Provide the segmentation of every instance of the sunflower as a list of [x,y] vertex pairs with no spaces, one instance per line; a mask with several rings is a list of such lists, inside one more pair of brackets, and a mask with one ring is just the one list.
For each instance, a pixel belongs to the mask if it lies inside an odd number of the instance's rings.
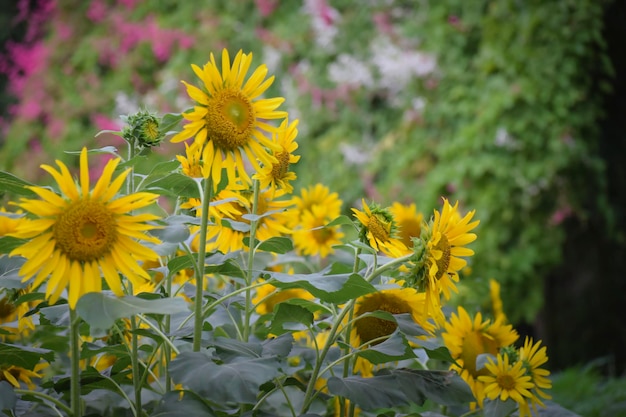
[[318,183],[307,188],[302,188],[299,196],[294,196],[292,200],[295,209],[292,213],[293,215],[289,225],[294,228],[300,224],[302,215],[306,212],[311,212],[314,205],[323,207],[328,218],[334,219],[340,215],[342,202],[339,198],[338,193],[334,192],[331,193],[328,187],[320,183]]
[[180,155],[176,155],[176,157],[181,164],[183,174],[189,177],[194,178],[203,178],[204,176],[203,172],[202,153],[202,146],[195,142],[190,145],[185,142],[186,154],[186,158]]
[[499,282],[493,279],[490,279],[489,286],[490,292],[490,296],[492,307],[493,314],[495,321],[503,323],[507,323],[507,318],[503,310],[503,305],[502,300],[500,294],[501,287]]
[[0,334],[0,341],[11,340],[15,337],[23,336],[27,336],[30,332],[35,330],[35,325],[33,322],[33,316],[27,316],[27,314],[36,303],[34,302],[28,303],[27,301],[16,305],[16,300],[29,289],[12,290],[6,289],[0,292],[0,329],[7,331],[12,334],[8,335]]
[[12,251],[9,256],[22,255],[26,260],[19,272],[25,282],[33,277],[32,288],[37,288],[47,280],[46,297],[52,305],[56,302],[65,288],[69,288],[68,302],[72,310],[83,293],[100,292],[102,288],[102,275],[115,295],[124,295],[118,272],[124,274],[134,286],[140,286],[150,277],[138,262],[158,259],[158,254],[135,240],[157,243],[160,241],[144,232],[157,227],[146,223],[158,219],[156,215],[147,213],[134,215],[128,214],[134,210],[146,207],[153,203],[159,195],[143,192],[115,198],[130,171],[126,170],[112,181],[112,175],[120,161],[119,157],[108,162],[94,188],[90,191],[87,151],[84,147],[80,155],[80,185],[76,185],[66,166],[57,160],[60,172],[47,165],[40,166],[55,179],[62,193],[58,194],[46,188],[33,186],[28,188],[37,194],[41,199],[22,199],[17,205],[37,218],[22,223],[12,236],[29,240]]
[[464,246],[474,241],[477,236],[473,233],[468,233],[478,225],[479,221],[470,222],[476,211],[471,211],[462,218],[458,212],[458,201],[453,207],[449,203],[445,198],[442,212],[434,210],[434,218],[430,224],[423,238],[425,240],[427,273],[425,284],[427,296],[427,308],[439,308],[441,303],[439,294],[443,293],[445,299],[450,299],[451,291],[458,292],[455,282],[459,282],[458,271],[466,266],[467,262],[459,257],[466,256],[471,256],[475,253]]
[[8,235],[16,231],[18,227],[21,222],[25,221],[21,211],[19,211],[16,213],[8,213],[4,207],[0,207],[0,237]]
[[273,155],[277,160],[277,162],[263,167],[253,178],[259,180],[261,188],[283,189],[288,193],[293,193],[293,186],[289,183],[296,179],[296,174],[289,170],[291,165],[295,164],[300,160],[300,156],[292,153],[299,147],[295,140],[298,133],[297,126],[299,121],[296,119],[290,125],[286,118],[281,124],[277,133],[274,134],[274,141],[280,145],[281,151],[273,151]]
[[484,392],[486,397],[492,400],[499,398],[502,402],[510,398],[519,404],[526,404],[528,399],[533,396],[529,390],[533,388],[533,384],[530,376],[525,375],[522,362],[509,363],[509,356],[498,354],[495,363],[490,356],[485,366],[486,370],[490,372],[490,375],[482,375],[478,377],[478,380],[485,385]]
[[531,401],[533,405],[537,404],[543,407],[545,406],[539,397],[550,400],[551,396],[542,390],[551,389],[552,384],[549,378],[550,372],[542,367],[548,360],[546,352],[546,347],[541,347],[541,340],[533,345],[533,339],[526,337],[524,344],[518,351],[519,360],[523,365],[526,375],[529,375],[534,386],[532,391],[533,395]]
[[293,242],[296,249],[301,254],[314,256],[318,255],[323,258],[334,252],[333,246],[341,244],[344,236],[340,226],[326,226],[333,218],[327,214],[327,207],[320,205],[315,205],[311,207],[311,210],[304,211],[301,215],[301,228],[293,232]]
[[35,385],[30,378],[40,378],[43,376],[36,371],[42,368],[45,364],[38,364],[33,371],[14,365],[8,366],[4,365],[0,366],[0,381],[5,381],[14,387],[19,389],[21,386],[20,381],[26,384],[29,389],[34,389]]
[[203,156],[205,177],[212,177],[215,190],[220,182],[222,168],[226,168],[229,179],[235,179],[237,169],[242,177],[247,178],[242,153],[246,155],[257,172],[261,170],[258,160],[267,167],[278,161],[266,149],[281,152],[281,146],[265,137],[264,132],[274,133],[277,128],[262,121],[264,119],[281,119],[287,116],[286,112],[276,110],[285,98],[258,98],[273,84],[274,76],[265,80],[268,70],[266,65],[260,65],[244,83],[248,71],[252,62],[252,54],[245,54],[240,50],[231,63],[228,51],[225,48],[222,52],[221,73],[212,53],[209,61],[201,68],[196,65],[191,66],[194,72],[202,82],[203,89],[184,82],[189,96],[198,103],[192,111],[183,114],[184,118],[189,121],[180,132],[173,137],[171,141],[177,143],[193,137],[203,148]]
[[445,331],[442,335],[443,340],[451,355],[457,362],[450,367],[459,372],[461,377],[466,381],[472,390],[480,406],[484,399],[484,385],[477,378],[482,375],[487,375],[486,368],[477,369],[476,358],[482,354],[489,354],[496,355],[501,349],[514,343],[519,336],[512,326],[497,321],[492,323],[488,320],[483,320],[480,312],[472,319],[463,307],[459,305],[457,313],[452,313],[450,321],[445,323]]
[[423,221],[423,215],[417,211],[416,206],[413,202],[409,205],[404,205],[395,201],[389,209],[393,217],[398,229],[397,233],[401,241],[407,248],[412,249],[413,247],[413,238],[419,238],[421,234],[421,230]]
[[257,313],[263,315],[272,313],[275,308],[279,303],[292,299],[301,299],[310,300],[314,298],[308,291],[300,288],[280,289],[271,284],[265,284],[256,288],[256,295],[252,300],[253,304],[255,304]]
[[385,254],[392,257],[399,257],[407,252],[407,248],[400,240],[396,238],[396,226],[390,211],[373,205],[372,210],[362,199],[362,203],[364,211],[352,208],[354,214],[361,224],[361,237],[367,240],[372,248]]

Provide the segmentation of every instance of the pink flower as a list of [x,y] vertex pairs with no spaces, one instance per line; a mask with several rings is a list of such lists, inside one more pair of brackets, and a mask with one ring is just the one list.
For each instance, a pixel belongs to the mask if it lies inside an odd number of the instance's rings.
[[107,15],[107,8],[105,3],[100,0],[92,0],[89,8],[86,13],[87,18],[94,22],[99,22],[105,19]]
[[277,5],[277,4],[276,0],[255,0],[255,3],[262,17],[266,17],[273,13]]

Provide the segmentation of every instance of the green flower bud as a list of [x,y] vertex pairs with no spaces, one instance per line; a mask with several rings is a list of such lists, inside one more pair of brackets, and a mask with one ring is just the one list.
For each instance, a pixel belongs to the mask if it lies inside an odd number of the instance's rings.
[[122,131],[122,135],[125,140],[130,143],[133,143],[141,147],[151,147],[159,144],[163,139],[165,135],[160,131],[160,120],[156,115],[145,110],[141,110],[138,112],[128,116],[121,116],[126,125]]

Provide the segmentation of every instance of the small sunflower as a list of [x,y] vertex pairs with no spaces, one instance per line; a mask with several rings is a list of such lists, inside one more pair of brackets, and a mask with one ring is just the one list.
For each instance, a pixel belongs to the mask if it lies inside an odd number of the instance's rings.
[[477,369],[476,358],[482,354],[489,354],[496,355],[501,349],[514,343],[519,336],[512,326],[497,321],[492,323],[488,320],[483,320],[480,312],[472,319],[463,307],[459,305],[457,313],[452,313],[450,320],[445,323],[445,331],[442,335],[443,341],[458,365],[453,364],[450,368],[457,371],[468,384],[481,407],[484,399],[484,385],[478,380],[479,376],[488,374],[485,368]]
[[242,154],[247,155],[249,161],[258,173],[261,169],[258,160],[265,166],[270,166],[278,161],[266,149],[281,152],[281,146],[266,137],[263,132],[275,133],[277,128],[261,120],[283,119],[287,116],[286,112],[276,110],[285,98],[258,98],[273,84],[274,76],[265,80],[268,70],[266,65],[260,65],[244,83],[247,74],[252,62],[252,54],[245,54],[240,50],[231,63],[228,51],[224,49],[222,53],[221,72],[211,52],[210,59],[202,68],[192,64],[192,69],[202,82],[203,89],[184,82],[189,96],[198,103],[192,111],[182,114],[188,122],[180,133],[176,134],[171,141],[177,143],[193,137],[203,148],[203,156],[205,177],[211,176],[216,191],[221,179],[222,168],[226,168],[229,179],[235,179],[237,170],[241,176],[247,179]]
[[528,400],[532,395],[529,390],[533,388],[531,377],[526,375],[521,362],[510,364],[508,355],[497,354],[496,362],[490,357],[485,367],[490,373],[490,375],[479,376],[477,379],[485,385],[484,392],[487,398],[494,400],[498,397],[501,401],[505,401],[510,398],[519,404],[526,404]]
[[551,381],[548,377],[551,373],[542,367],[548,360],[545,346],[541,347],[541,340],[534,344],[532,338],[526,337],[524,344],[518,351],[519,360],[523,365],[526,375],[529,375],[534,386],[532,391],[533,395],[531,401],[533,405],[537,404],[543,407],[545,406],[539,397],[549,400],[551,396],[543,391],[551,389],[552,385]]
[[300,155],[292,155],[299,146],[295,140],[298,133],[297,126],[299,121],[296,119],[290,125],[286,118],[281,124],[277,133],[273,134],[275,142],[279,144],[282,150],[277,151],[273,151],[273,155],[278,161],[270,165],[263,166],[261,170],[252,177],[259,180],[261,188],[283,189],[288,193],[293,193],[293,186],[289,183],[296,179],[296,174],[290,170],[290,166],[296,163],[300,160]]
[[415,204],[405,205],[395,201],[389,209],[393,217],[398,229],[397,233],[401,241],[407,248],[412,249],[413,247],[413,238],[420,238],[423,220],[423,215],[418,212]]
[[195,142],[190,145],[185,142],[186,154],[186,158],[180,155],[176,155],[176,157],[181,164],[183,174],[189,177],[194,178],[203,178],[204,176],[203,172],[202,153],[202,146]]
[[352,208],[354,214],[361,224],[361,234],[362,238],[366,238],[372,248],[385,254],[392,257],[399,257],[407,252],[407,248],[400,240],[396,238],[396,226],[392,216],[389,210],[380,208],[374,205],[371,209],[362,199],[362,203],[364,211]]
[[36,371],[43,366],[43,364],[35,367],[35,370],[33,371],[17,366],[6,366],[4,365],[0,366],[0,381],[5,381],[14,387],[19,389],[21,386],[20,381],[25,384],[31,390],[35,388],[35,384],[33,383],[31,378],[40,378],[43,376]]
[[130,171],[125,171],[112,181],[112,175],[120,161],[119,157],[108,162],[94,188],[90,191],[87,151],[84,147],[80,155],[80,182],[77,187],[66,165],[57,160],[60,172],[47,165],[40,166],[55,179],[62,193],[58,194],[46,188],[33,186],[28,188],[37,194],[41,199],[23,199],[16,205],[37,217],[21,224],[12,236],[29,240],[11,252],[10,256],[23,256],[26,260],[19,272],[24,281],[33,279],[32,288],[36,288],[46,281],[46,297],[52,305],[57,301],[64,289],[69,288],[68,303],[74,309],[77,301],[84,293],[102,291],[102,275],[115,295],[123,295],[119,273],[123,274],[136,286],[140,286],[150,277],[138,262],[158,259],[158,255],[152,250],[141,244],[137,240],[159,243],[157,239],[144,232],[156,227],[146,222],[157,220],[158,216],[148,213],[133,215],[129,214],[134,210],[146,207],[154,203],[158,195],[145,192],[115,198]]
[[30,332],[35,330],[35,326],[32,316],[27,316],[27,314],[36,303],[32,302],[31,303],[25,302],[18,304],[15,301],[29,289],[11,290],[6,289],[0,292],[0,329],[10,332],[11,335],[0,334],[0,341],[7,340],[12,340],[16,337],[27,336]]
[[344,236],[340,226],[326,226],[332,219],[328,214],[327,207],[319,205],[315,205],[311,207],[311,210],[304,211],[301,215],[301,228],[293,232],[293,240],[296,250],[301,254],[314,256],[318,255],[323,258],[334,252],[333,246],[341,244]]
[[323,207],[327,215],[330,219],[336,219],[341,213],[342,200],[340,200],[338,193],[334,192],[331,193],[329,188],[321,183],[318,183],[307,188],[302,188],[299,196],[294,196],[292,200],[295,210],[292,211],[293,216],[290,222],[290,227],[295,227],[300,224],[302,214],[308,211],[312,211],[313,206],[318,206]]
[[469,212],[462,219],[458,211],[458,202],[452,207],[445,198],[442,212],[434,210],[434,217],[425,234],[426,264],[428,269],[425,284],[428,301],[427,308],[437,308],[441,305],[440,296],[442,292],[446,300],[450,298],[452,291],[458,291],[455,283],[459,281],[458,272],[468,263],[460,257],[472,256],[474,252],[464,246],[474,241],[477,236],[473,233],[468,233],[478,225],[479,221],[470,222],[476,211]]

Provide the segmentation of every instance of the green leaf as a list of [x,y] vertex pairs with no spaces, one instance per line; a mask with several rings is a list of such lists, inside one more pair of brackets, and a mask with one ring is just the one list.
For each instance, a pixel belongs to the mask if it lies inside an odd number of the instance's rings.
[[326,225],[326,227],[331,227],[341,225],[348,225],[355,226],[354,220],[345,215],[341,215],[336,218]]
[[279,363],[275,358],[257,358],[240,360],[232,363],[216,364],[204,352],[183,352],[172,361],[170,368],[171,375],[175,383],[180,383],[209,400],[221,404],[255,404],[260,385],[272,379],[278,375]]
[[177,222],[175,223],[170,222],[168,217],[165,221],[165,226],[158,229],[153,229],[150,233],[158,238],[163,242],[172,243],[180,243],[185,241],[189,238],[190,234],[189,228],[185,225]]
[[26,240],[13,237],[9,236],[2,236],[0,239],[0,254],[8,254],[14,249],[20,246],[26,242]]
[[376,288],[364,279],[359,274],[346,274],[324,275],[320,273],[306,274],[289,274],[274,272],[267,273],[277,281],[273,283],[276,287],[285,288],[304,288],[316,297],[325,302],[340,304],[370,293],[376,292]]
[[[330,377],[327,382],[327,386],[330,393],[347,398],[364,410],[372,410],[382,408],[392,408],[400,405],[409,404],[404,394],[399,388],[395,379],[392,375],[377,376],[370,378],[364,378],[355,376],[344,378]],[[416,403],[421,404],[423,401]]]
[[8,288],[17,289],[24,288],[27,284],[22,282],[22,278],[19,274],[19,270],[25,261],[22,257],[16,257],[0,256],[0,288]]
[[17,402],[17,398],[12,385],[5,381],[0,381],[0,410],[13,410]]
[[182,121],[183,117],[181,113],[166,113],[162,118],[159,124],[159,130],[162,135],[166,135],[174,132],[173,131],[180,122]]
[[276,335],[281,335],[288,332],[296,330],[298,331],[307,329],[313,322],[314,316],[310,311],[303,307],[287,303],[280,303],[275,306],[274,316],[270,328],[270,332]]
[[257,246],[257,250],[260,250],[270,252],[277,254],[284,254],[292,250],[293,250],[293,244],[291,239],[284,237],[271,237],[271,238],[262,242]]
[[172,259],[168,262],[167,267],[170,274],[174,274],[182,270],[187,269],[193,269],[195,264],[195,260],[190,256],[184,255]]
[[423,396],[436,403],[449,406],[462,405],[474,401],[474,397],[467,383],[454,371],[435,371],[403,369],[399,369],[392,371],[398,382],[398,385],[403,391],[409,400]]
[[153,417],[213,417],[216,415],[207,406],[204,402],[194,397],[193,393],[186,393],[181,397],[180,392],[168,392],[163,397],[155,409],[149,414]]
[[256,343],[244,342],[233,339],[219,337],[211,344],[216,348],[216,353],[222,360],[227,362],[238,357],[257,358],[261,357],[263,349],[261,343]]
[[[113,146],[106,146],[100,148],[92,149],[88,149],[87,152],[89,154],[110,154],[117,157],[121,156],[117,153],[117,149]],[[118,131],[104,130],[95,135],[97,136],[102,133],[112,133],[120,135],[122,133]],[[82,153],[82,149],[77,151],[63,151],[67,154],[72,155],[79,155]]]
[[143,188],[143,185],[153,182],[169,174],[177,171],[180,167],[180,162],[177,160],[169,160],[171,161],[166,161],[155,164],[146,176],[142,180],[138,187],[139,191]]
[[381,343],[377,344],[359,352],[359,355],[374,364],[379,364],[406,359],[415,358],[415,354],[404,336],[398,332],[394,332],[389,338]]
[[443,346],[434,349],[430,349],[424,348],[429,358],[434,360],[438,360],[450,363],[456,363],[455,359],[451,356],[450,352],[447,347]]
[[262,344],[263,347],[262,356],[266,357],[271,356],[283,357],[287,357],[291,351],[293,347],[294,339],[290,333],[286,333],[275,338],[271,338],[264,341]]
[[31,371],[40,361],[42,358],[47,361],[50,362],[54,360],[54,352],[44,349],[23,346],[19,346],[11,344],[0,343],[0,364],[11,366],[11,365],[20,367]]
[[198,184],[194,179],[179,173],[172,173],[166,176],[147,183],[142,191],[150,191],[165,195],[172,197],[200,198],[200,194]]
[[0,171],[0,197],[6,193],[13,194],[30,198],[37,198],[37,194],[25,187],[34,186],[36,185],[19,178],[14,175],[4,171]]
[[508,416],[512,413],[518,408],[518,404],[510,398],[506,401],[502,401],[498,399],[494,400],[486,400],[484,404],[484,417],[504,417]]
[[150,300],[129,296],[117,298],[94,292],[83,295],[78,301],[76,307],[77,312],[91,327],[95,331],[108,330],[115,322],[118,319],[141,313],[166,314],[171,314],[188,311],[187,302],[181,298],[169,298]]

